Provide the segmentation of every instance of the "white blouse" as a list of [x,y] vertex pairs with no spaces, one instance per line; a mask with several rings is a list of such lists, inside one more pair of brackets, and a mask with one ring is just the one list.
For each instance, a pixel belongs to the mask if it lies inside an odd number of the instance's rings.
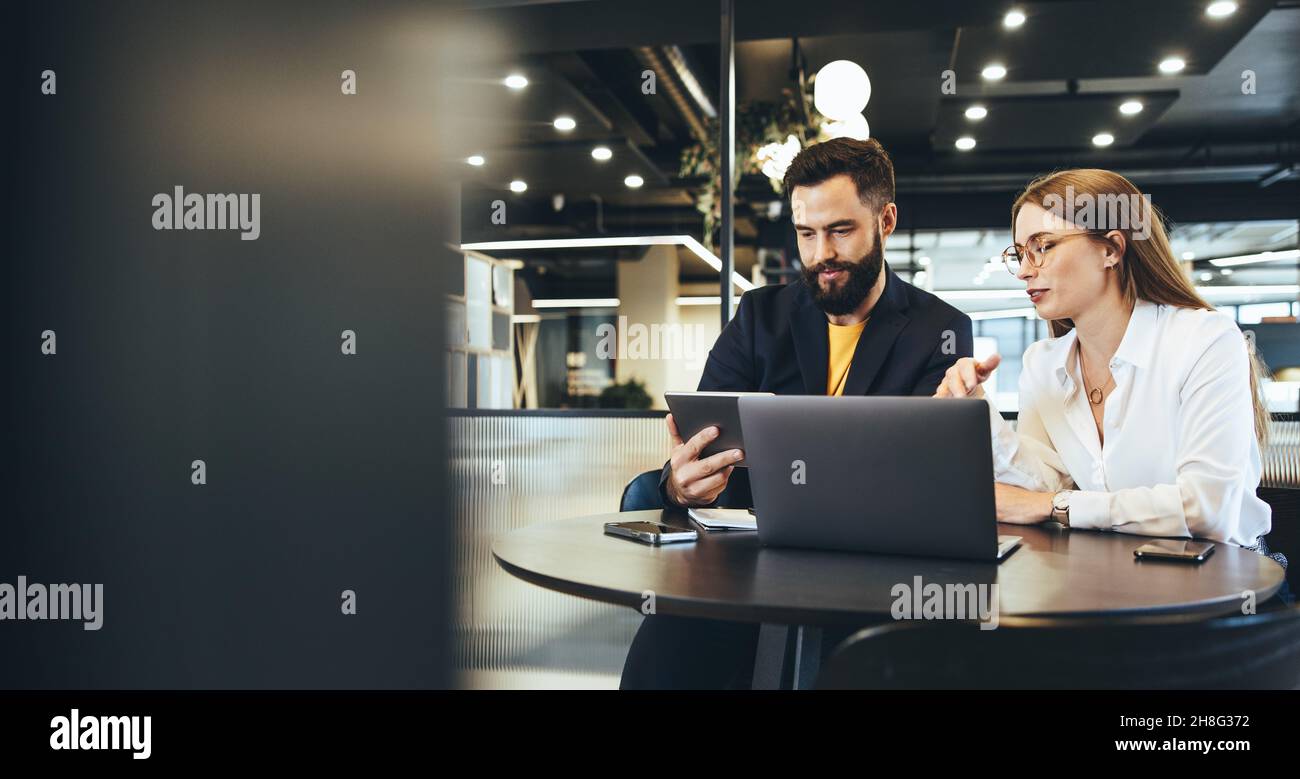
[[1078,488],[1069,500],[1071,526],[1163,537],[1195,537],[1253,547],[1271,528],[1271,508],[1254,494],[1261,477],[1261,456],[1255,433],[1247,347],[1242,332],[1228,315],[1208,310],[1181,308],[1138,301],[1110,366],[1115,385],[1103,408],[1104,445],[1100,445],[1085,390],[1080,389],[1076,332],[1032,344],[1024,354],[1019,384],[1019,422],[1014,430],[989,401],[996,481],[1043,493]]

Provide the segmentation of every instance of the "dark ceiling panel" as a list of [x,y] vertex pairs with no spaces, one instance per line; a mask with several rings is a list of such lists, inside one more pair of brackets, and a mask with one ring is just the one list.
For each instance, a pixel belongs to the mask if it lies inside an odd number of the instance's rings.
[[[719,32],[719,6],[715,0],[657,0],[647,3],[624,0],[592,0],[588,2],[570,2],[489,9],[471,12],[475,22],[515,31],[517,52],[532,53],[600,48],[628,48],[647,45],[717,43]],[[737,0],[736,41],[927,29],[939,25],[951,27],[991,23],[1001,18],[1007,3],[987,0],[912,0],[900,3],[870,2],[845,2],[841,0]]]
[[[958,153],[952,144],[961,136],[971,136],[977,140],[977,150],[1046,149],[1075,149],[1092,147],[1091,137],[1101,132],[1108,132],[1114,136],[1113,148],[1133,145],[1179,98],[1176,91],[1142,93],[1086,94],[946,100],[941,104],[933,141],[936,151]],[[1140,100],[1145,107],[1138,114],[1125,116],[1118,111],[1118,105],[1130,99]],[[970,121],[964,115],[967,108],[978,103],[989,111],[983,120]]]
[[[1138,0],[1089,2],[931,1],[879,4],[848,0],[737,0],[737,88],[740,101],[776,101],[790,87],[792,40],[797,38],[810,76],[832,59],[850,59],[864,66],[873,81],[873,96],[865,111],[873,133],[894,155],[903,222],[917,226],[1004,226],[1009,201],[1030,178],[1060,167],[1114,168],[1145,188],[1163,187],[1170,204],[1201,219],[1216,209],[1235,215],[1287,211],[1279,200],[1297,186],[1295,178],[1259,188],[1275,171],[1300,164],[1295,128],[1300,117],[1300,81],[1293,77],[1299,55],[1300,7],[1292,0],[1280,4],[1245,0],[1231,17],[1214,21],[1203,13],[1208,0]],[[690,201],[701,180],[678,178],[680,152],[691,140],[688,122],[663,88],[655,96],[641,93],[639,46],[679,46],[711,101],[717,99],[719,8],[713,0],[600,1],[518,5],[489,12],[512,45],[510,60],[483,67],[482,91],[491,92],[490,109],[476,109],[470,138],[489,161],[482,169],[463,165],[465,233],[480,238],[653,233],[702,235],[703,220]],[[736,205],[741,246],[754,231],[755,213],[775,198],[765,178],[753,176],[741,180]],[[1183,55],[1189,67],[1177,77],[1157,74],[1154,65],[1169,52]],[[996,56],[1011,70],[1003,82],[982,82],[977,70]],[[533,82],[523,94],[500,86],[502,74],[523,67]],[[1001,15],[1014,4],[1030,17],[1017,32],[1002,29]],[[575,116],[579,129],[566,137],[548,124],[561,111]],[[496,198],[509,204],[508,227],[484,221]],[[614,149],[615,158],[602,166],[591,159],[590,148],[600,141]],[[1134,96],[1144,101],[1144,111],[1132,117],[1117,114],[1118,103]],[[976,99],[991,111],[982,122],[970,123],[962,113]],[[957,67],[957,96],[942,94],[942,71]],[[1241,94],[1241,70],[1257,71],[1258,93]],[[956,152],[952,142],[962,134],[973,134],[979,145],[971,153]],[[1090,139],[1102,129],[1116,136],[1112,147],[1095,148]],[[641,189],[627,189],[622,178],[633,171],[647,180]],[[506,191],[513,177],[530,184],[523,196]],[[565,207],[555,211],[551,197],[565,194]]]
[[[1181,98],[1162,119],[1155,131],[1164,138],[1218,136],[1274,137],[1284,134],[1289,125],[1291,138],[1300,135],[1296,124],[1300,114],[1300,4],[1270,12],[1215,68],[1207,78],[1177,79]],[[1255,91],[1242,91],[1243,75],[1248,70],[1255,78]]]
[[957,82],[977,82],[984,66],[997,61],[1009,71],[1003,82],[1159,76],[1156,65],[1167,56],[1179,56],[1187,62],[1183,75],[1207,74],[1275,4],[1267,0],[1240,0],[1238,10],[1226,18],[1214,19],[1205,14],[1206,3],[1192,0],[1106,0],[1102,2],[1039,2],[1022,4],[1028,21],[1014,30],[1004,29],[1000,22],[963,28],[956,61]]
[[488,152],[486,162],[482,167],[465,169],[463,179],[466,183],[500,191],[505,195],[514,195],[507,190],[511,180],[520,179],[527,183],[529,196],[547,195],[564,192],[586,196],[592,193],[606,195],[630,191],[623,182],[626,176],[633,174],[642,176],[648,188],[666,185],[669,181],[632,148],[626,144],[607,143],[614,155],[610,160],[603,162],[593,159],[590,152],[595,143],[575,141],[503,148]]

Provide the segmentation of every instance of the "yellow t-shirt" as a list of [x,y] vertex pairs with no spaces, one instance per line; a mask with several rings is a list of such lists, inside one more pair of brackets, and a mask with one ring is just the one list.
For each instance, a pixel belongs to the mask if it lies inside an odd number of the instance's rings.
[[862,322],[852,325],[842,326],[828,323],[829,354],[828,365],[827,396],[841,396],[857,344],[868,320]]

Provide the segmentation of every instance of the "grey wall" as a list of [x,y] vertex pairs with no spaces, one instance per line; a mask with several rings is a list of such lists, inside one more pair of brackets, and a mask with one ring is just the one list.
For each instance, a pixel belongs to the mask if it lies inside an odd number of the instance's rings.
[[[88,633],[77,623],[0,622],[0,687],[404,687],[445,685],[449,527],[443,468],[440,224],[436,109],[441,21],[426,3],[55,3],[27,3],[7,13],[17,61],[7,80],[14,137],[4,146],[11,202],[5,254],[3,372],[7,389],[3,502],[0,507],[0,581],[92,582],[104,585],[104,627]],[[229,232],[154,231],[150,198],[177,185],[191,192],[261,193],[261,237],[248,242]],[[342,96],[339,73],[347,67],[358,72],[358,95]],[[340,331],[357,331],[358,355],[340,354]],[[40,72],[57,72],[57,95],[41,95]],[[191,460],[206,460],[207,485],[191,484]],[[57,332],[57,355],[41,354],[41,332]],[[340,613],[344,589],[357,592],[357,615]]]

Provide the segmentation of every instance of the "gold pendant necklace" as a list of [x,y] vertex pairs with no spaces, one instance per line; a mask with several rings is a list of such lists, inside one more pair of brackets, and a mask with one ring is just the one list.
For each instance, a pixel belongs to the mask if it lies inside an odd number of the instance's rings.
[[[1104,399],[1104,393],[1113,380],[1113,373],[1102,387],[1089,389],[1087,394],[1089,401],[1092,405],[1101,405]],[[1088,382],[1086,369],[1083,363],[1082,351],[1080,348],[1079,353],[1079,360],[1081,372],[1086,386]]]

